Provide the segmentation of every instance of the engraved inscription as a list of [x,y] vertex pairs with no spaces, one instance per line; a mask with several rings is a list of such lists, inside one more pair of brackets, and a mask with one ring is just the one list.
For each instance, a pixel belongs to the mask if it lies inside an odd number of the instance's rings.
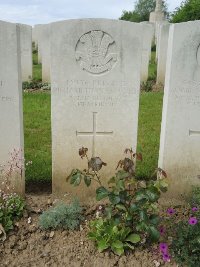
[[91,31],[83,35],[79,40],[76,46],[76,58],[77,62],[79,62],[81,69],[86,71],[92,74],[100,74],[105,73],[111,70],[116,63],[118,58],[116,46],[116,43],[110,35],[102,31],[98,30],[94,31]]
[[128,101],[136,92],[136,85],[130,82],[117,80],[112,81],[94,80],[90,81],[82,80],[67,80],[65,87],[59,88],[52,86],[53,93],[57,95],[64,96],[68,96],[71,102],[72,102],[78,107],[100,107],[104,108],[104,107],[121,105],[122,101]]
[[92,132],[80,132],[76,131],[76,135],[79,136],[89,136],[93,137],[92,148],[92,156],[95,157],[95,153],[96,141],[96,137],[99,136],[111,136],[113,135],[113,131],[108,132],[104,131],[100,132],[97,131],[97,112],[93,112],[93,128]]
[[200,131],[190,130],[189,131],[189,136],[200,136]]
[[4,96],[0,96],[0,101],[5,102],[9,102],[13,100],[13,98],[12,97]]

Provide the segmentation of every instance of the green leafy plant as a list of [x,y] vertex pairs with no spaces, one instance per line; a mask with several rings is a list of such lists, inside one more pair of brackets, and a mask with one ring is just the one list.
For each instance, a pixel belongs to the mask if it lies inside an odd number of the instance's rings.
[[[108,199],[109,203],[105,209],[105,217],[109,220],[113,221],[122,231],[126,231],[126,228],[131,230],[127,234],[137,234],[146,242],[154,242],[158,240],[160,235],[157,229],[157,226],[159,222],[157,202],[162,192],[166,192],[168,185],[166,181],[166,173],[160,169],[157,170],[158,174],[157,179],[148,181],[138,181],[135,177],[135,160],[142,160],[142,155],[135,153],[130,149],[125,150],[126,157],[118,163],[117,169],[119,168],[115,176],[110,179],[108,183],[108,188],[102,185],[99,173],[102,167],[107,165],[98,157],[88,158],[88,149],[83,147],[79,150],[79,154],[82,159],[86,157],[88,164],[88,168],[82,171],[77,169],[73,170],[67,179],[72,185],[76,186],[80,185],[82,180],[89,187],[92,181],[97,182],[99,186],[96,190],[96,198],[98,202],[104,199]],[[94,227],[92,227],[94,236],[96,231]],[[126,241],[126,239],[120,240],[121,242]],[[107,227],[107,222],[105,221]]]
[[5,231],[6,232],[14,228],[14,222],[20,218],[22,216],[25,205],[25,203],[23,199],[15,193],[6,193],[0,190],[0,223],[3,227]]
[[116,254],[119,255],[123,254],[125,249],[127,248],[134,249],[134,245],[141,241],[139,234],[132,234],[131,232],[131,228],[127,227],[123,227],[118,224],[117,224],[115,220],[104,219],[100,218],[100,219],[90,222],[90,228],[91,230],[88,235],[89,239],[95,241],[97,244],[98,251],[101,252],[109,248]]
[[50,90],[51,88],[50,84],[46,83],[42,83],[41,81],[33,80],[29,82],[28,81],[24,82],[23,83],[23,90],[31,90],[29,89],[36,90],[40,89],[43,90]]
[[83,219],[82,212],[82,208],[79,203],[80,202],[76,199],[70,204],[68,204],[60,203],[46,211],[39,217],[39,225],[43,230],[52,229],[58,229],[60,228],[72,230],[76,229],[80,224],[80,223]]

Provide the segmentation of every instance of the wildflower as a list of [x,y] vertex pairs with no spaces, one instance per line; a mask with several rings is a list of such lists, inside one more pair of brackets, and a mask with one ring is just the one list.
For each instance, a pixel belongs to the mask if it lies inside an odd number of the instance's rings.
[[175,214],[176,211],[172,208],[168,208],[167,211],[168,214],[171,215]]
[[199,222],[198,221],[196,217],[191,217],[189,220],[189,224],[191,225],[195,225]]
[[168,249],[168,247],[167,243],[160,243],[159,248],[159,250],[163,253],[167,253]]
[[166,262],[170,262],[170,255],[167,253],[163,253],[163,260]]
[[198,207],[193,207],[192,210],[193,212],[197,212],[198,211]]

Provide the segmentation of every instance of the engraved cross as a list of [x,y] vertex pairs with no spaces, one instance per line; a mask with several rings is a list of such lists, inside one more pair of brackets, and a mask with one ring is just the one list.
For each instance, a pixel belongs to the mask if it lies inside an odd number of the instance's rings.
[[98,136],[111,136],[113,135],[113,131],[108,132],[104,131],[101,132],[97,131],[97,112],[93,112],[93,129],[90,133],[89,131],[87,132],[80,132],[76,131],[76,135],[79,136],[91,136],[93,138],[92,143],[92,157],[95,157],[96,138]]
[[189,130],[189,136],[198,136],[199,135],[200,137],[200,129],[199,131]]

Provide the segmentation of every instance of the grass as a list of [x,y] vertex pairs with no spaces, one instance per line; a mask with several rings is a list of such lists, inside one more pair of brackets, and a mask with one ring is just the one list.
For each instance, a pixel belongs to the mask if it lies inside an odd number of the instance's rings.
[[26,161],[33,161],[32,165],[28,166],[26,173],[26,177],[27,181],[34,180],[51,180],[51,132],[50,109],[50,94],[46,93],[24,93],[24,120],[25,142],[25,157]]
[[161,120],[162,110],[163,92],[149,92],[147,93],[142,93],[140,99],[139,119],[138,132],[138,152],[142,152],[143,157],[143,161],[137,163],[137,169],[136,173],[138,178],[144,178],[148,179],[153,173],[157,167],[158,161],[159,144],[160,136]]
[[[38,180],[44,180],[51,181],[51,133],[50,110],[50,93],[24,93],[24,116],[25,138],[25,157],[27,161],[31,160],[33,164],[29,166],[26,172],[26,177],[27,181]],[[141,151],[143,155],[143,162],[137,164],[137,177],[142,177],[149,178],[157,166],[159,146],[160,125],[163,93],[150,93],[142,93],[140,100],[139,122],[138,139],[138,151]]]

